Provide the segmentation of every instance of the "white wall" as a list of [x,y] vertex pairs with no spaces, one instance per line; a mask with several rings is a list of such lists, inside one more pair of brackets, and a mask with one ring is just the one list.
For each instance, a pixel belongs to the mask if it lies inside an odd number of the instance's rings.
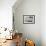
[[42,42],[42,46],[46,46],[46,0],[42,0],[41,3],[41,34]]
[[[22,32],[23,33],[25,38],[28,37],[26,38],[31,39],[35,41],[36,45],[37,46],[41,46],[41,13],[40,15],[41,11],[41,1],[39,0],[23,0],[23,1],[17,8],[14,4],[15,8],[13,8],[14,12],[15,19],[14,17],[15,21],[15,28],[19,31],[17,32]],[[23,15],[35,15],[35,24],[23,24]]]
[[0,0],[0,27],[6,27],[10,29],[12,28],[12,8],[13,4],[17,1],[15,0]]

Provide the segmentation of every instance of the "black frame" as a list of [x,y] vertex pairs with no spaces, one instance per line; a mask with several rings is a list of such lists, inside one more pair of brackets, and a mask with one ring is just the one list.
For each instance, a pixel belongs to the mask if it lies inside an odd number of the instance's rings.
[[[35,15],[23,15],[23,24],[35,24]],[[24,23],[24,17],[26,16],[30,16],[28,17],[32,16],[33,18],[33,23]]]

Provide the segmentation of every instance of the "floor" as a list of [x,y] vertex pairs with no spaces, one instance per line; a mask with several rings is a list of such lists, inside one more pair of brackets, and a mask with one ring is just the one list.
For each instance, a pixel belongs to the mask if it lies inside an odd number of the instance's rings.
[[1,46],[16,46],[15,41],[15,39],[11,40],[5,40],[7,41],[1,44],[3,45],[0,45]]
[[[2,44],[0,46],[16,46],[16,39],[11,39],[13,40],[7,40]],[[24,46],[24,44],[22,42],[20,46]],[[19,46],[18,44],[17,46]]]

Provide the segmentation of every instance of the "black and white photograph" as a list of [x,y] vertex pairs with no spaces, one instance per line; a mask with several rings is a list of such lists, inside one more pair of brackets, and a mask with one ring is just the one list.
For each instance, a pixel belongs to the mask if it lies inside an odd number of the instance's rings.
[[26,24],[35,24],[35,15],[23,15],[23,23]]

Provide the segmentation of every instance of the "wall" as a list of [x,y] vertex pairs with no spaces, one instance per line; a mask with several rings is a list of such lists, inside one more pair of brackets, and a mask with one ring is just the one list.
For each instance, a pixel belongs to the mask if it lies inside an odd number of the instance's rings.
[[46,0],[42,0],[41,3],[41,34],[42,46],[46,46]]
[[15,0],[0,0],[0,27],[6,27],[10,29],[12,28],[12,8],[13,4],[17,1]]
[[[40,15],[41,11],[41,1],[39,0],[23,0],[23,3],[22,1],[18,7],[15,6],[17,5],[13,5],[16,7],[13,7],[13,10],[15,22],[14,21],[15,24],[15,28],[19,31],[17,32],[22,32],[25,39],[26,38],[31,39],[35,41],[36,45],[37,46],[41,46],[41,13]],[[35,24],[23,24],[23,15],[35,15]]]

